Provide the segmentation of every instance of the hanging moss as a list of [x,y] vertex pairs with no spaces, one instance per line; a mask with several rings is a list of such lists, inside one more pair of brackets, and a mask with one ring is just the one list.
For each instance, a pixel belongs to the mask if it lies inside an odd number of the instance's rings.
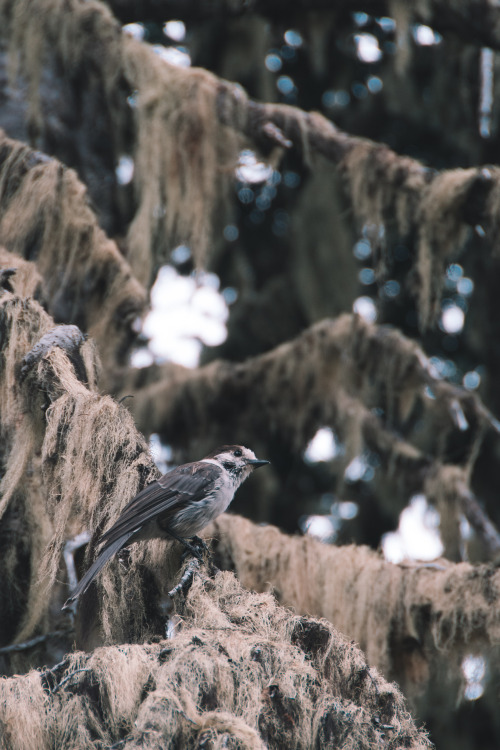
[[292,607],[299,613],[325,618],[358,643],[370,661],[391,679],[397,679],[406,695],[414,698],[430,689],[429,681],[436,674],[438,663],[443,663],[455,679],[461,680],[461,661],[469,653],[490,653],[500,643],[500,573],[494,565],[454,564],[443,558],[428,564],[411,561],[397,565],[385,560],[381,554],[366,547],[351,545],[338,547],[321,543],[309,537],[290,537],[272,526],[259,526],[241,517],[225,514],[206,530],[206,537],[212,539],[218,565],[233,571],[245,588],[261,592],[272,591],[281,604]]
[[[73,322],[96,339],[106,370],[111,378],[123,361],[135,336],[131,326],[146,306],[146,291],[132,275],[129,266],[114,243],[101,230],[89,205],[86,190],[73,171],[65,168],[55,160],[44,157],[23,144],[4,137],[0,133],[0,240],[8,250],[31,262],[31,267],[22,261],[23,275],[30,267],[33,280],[29,284],[40,288],[39,297],[56,321]],[[25,285],[21,291],[30,289]]]

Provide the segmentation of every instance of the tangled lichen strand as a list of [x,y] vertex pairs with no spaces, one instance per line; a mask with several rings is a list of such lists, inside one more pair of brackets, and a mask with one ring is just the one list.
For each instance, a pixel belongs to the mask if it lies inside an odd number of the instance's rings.
[[[54,531],[51,544],[42,562],[42,574],[47,585],[53,585],[62,549],[67,537],[87,527],[93,530],[103,529],[118,515],[120,510],[139,490],[143,485],[157,475],[145,442],[135,429],[129,412],[109,397],[91,393],[74,376],[48,410],[46,431],[42,451],[42,468]],[[48,388],[50,383],[64,383],[68,365],[65,355],[58,349],[44,359],[39,369],[41,380]],[[133,640],[139,637],[140,625],[145,612],[138,594],[133,610],[128,609],[131,620],[136,623],[133,627],[124,615],[122,624],[113,617],[108,624],[110,628],[123,626]],[[102,585],[110,590],[120,588],[119,568],[113,567],[102,575]],[[86,559],[89,565],[94,546],[90,544]],[[100,600],[100,605],[104,611],[107,605]]]
[[[39,563],[51,533],[46,514],[43,493],[40,483],[37,453],[43,440],[43,413],[44,395],[39,393],[29,396],[28,383],[21,385],[19,377],[19,367],[22,360],[39,338],[53,326],[53,322],[38,303],[4,291],[0,298],[0,432],[2,440],[2,479],[0,485],[0,531],[2,538],[2,554],[0,558],[0,578],[2,582],[1,603],[3,621],[2,636],[12,640],[18,635],[35,596]],[[39,621],[44,619],[45,610],[39,613]]]
[[445,171],[437,175],[422,193],[418,216],[419,225],[417,270],[419,279],[418,293],[420,322],[423,329],[427,328],[437,318],[443,283],[443,272],[447,261],[458,255],[464,244],[469,229],[463,221],[463,204],[472,183],[477,179],[478,169],[458,170]]
[[484,217],[492,236],[492,247],[496,248],[498,233],[498,203],[500,172],[496,167],[446,170],[438,172],[425,167],[418,161],[398,155],[385,146],[366,140],[352,139],[351,145],[339,162],[339,169],[344,178],[355,216],[360,226],[369,225],[376,252],[377,272],[382,279],[390,262],[390,246],[386,239],[390,231],[403,242],[415,235],[414,265],[417,283],[408,289],[417,299],[420,324],[424,330],[434,323],[438,314],[443,282],[443,273],[447,262],[460,253],[467,238],[469,229],[464,212],[466,202],[476,200],[483,207],[476,213]]
[[76,79],[83,70],[98,76],[105,92],[110,115],[117,117],[116,106],[112,106],[114,91],[121,73],[121,44],[122,34],[120,25],[105,4],[92,0],[83,3],[78,0],[45,0],[37,4],[36,13],[30,0],[16,0],[15,4],[3,0],[0,4],[0,27],[8,43],[11,80],[13,84],[19,72],[25,76],[28,86],[28,114],[31,128],[35,133],[43,132],[44,127],[42,106],[39,90],[43,67],[55,55],[67,75]]
[[5,511],[31,457],[35,444],[39,444],[43,433],[40,417],[36,407],[40,405],[40,399],[34,399],[31,404],[34,419],[30,419],[30,412],[25,399],[25,392],[20,383],[19,368],[23,358],[42,335],[48,331],[53,324],[50,318],[36,301],[20,298],[9,292],[3,292],[0,301],[0,344],[2,356],[0,360],[0,427],[3,443],[4,470],[0,488],[2,495],[0,503],[0,518]]
[[[19,298],[5,291],[1,298],[0,317],[3,351],[0,389],[1,407],[0,416],[4,447],[5,472],[2,481],[2,498],[0,510],[3,514],[14,504],[16,513],[23,519],[22,536],[4,564],[4,587],[16,589],[19,562],[27,544],[30,554],[24,609],[15,606],[17,621],[13,626],[17,639],[30,638],[46,617],[53,598],[59,596],[56,578],[59,570],[63,545],[68,537],[86,528],[102,528],[140,488],[156,472],[143,438],[136,431],[128,411],[107,396],[102,397],[79,380],[65,351],[56,345],[46,350],[28,371],[22,383],[18,376],[21,363],[43,335],[54,328],[54,323],[36,302]],[[91,342],[85,342],[82,348],[91,386],[95,387],[96,355]],[[141,618],[144,612],[138,604],[136,613]]]
[[0,246],[0,266],[3,268],[16,268],[15,274],[9,278],[9,283],[12,288],[15,295],[24,298],[31,297],[40,302],[43,300],[42,287],[43,280],[34,263],[30,261],[25,260],[18,255],[8,252],[5,248]]

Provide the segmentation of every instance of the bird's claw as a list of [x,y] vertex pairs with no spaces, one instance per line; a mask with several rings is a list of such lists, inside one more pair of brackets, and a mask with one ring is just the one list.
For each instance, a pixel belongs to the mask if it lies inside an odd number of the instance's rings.
[[197,536],[193,536],[189,542],[186,541],[185,544],[186,549],[182,556],[184,560],[188,553],[197,558],[201,563],[205,562],[205,556],[210,557],[210,551],[207,545],[204,540]]

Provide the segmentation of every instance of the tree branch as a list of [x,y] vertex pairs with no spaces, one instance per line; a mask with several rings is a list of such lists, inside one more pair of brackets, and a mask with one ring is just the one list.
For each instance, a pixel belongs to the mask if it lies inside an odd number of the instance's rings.
[[37,636],[22,642],[11,644],[7,646],[0,647],[0,654],[10,654],[25,651],[43,643],[50,639],[61,637],[68,637],[68,630],[60,630],[51,632]]
[[206,538],[213,537],[215,561],[224,569],[232,569],[246,588],[258,591],[272,591],[281,603],[298,611],[325,618],[360,645],[370,662],[398,681],[407,695],[418,693],[439,673],[439,661],[445,659],[447,667],[459,668],[461,654],[497,646],[500,640],[500,570],[492,565],[453,564],[443,560],[425,564],[410,562],[397,565],[384,560],[380,554],[365,547],[349,546],[337,547],[321,543],[310,537],[287,536],[272,526],[259,526],[238,516],[223,514],[205,532]]
[[[218,200],[222,209],[232,170],[227,167],[236,161],[241,144],[240,133],[265,150],[275,146],[277,140],[287,147],[290,142],[308,164],[314,151],[333,162],[341,172],[358,224],[370,223],[387,230],[384,237],[416,238],[415,268],[418,284],[411,290],[418,298],[421,327],[426,328],[437,318],[444,267],[465,243],[467,227],[483,226],[492,248],[500,247],[500,170],[495,167],[435,171],[408,157],[398,156],[389,147],[340,132],[327,118],[292,107],[252,102],[241,88],[199,69],[185,70],[163,63],[149,46],[127,37],[103,5],[94,5],[95,37],[92,46],[79,45],[82,24],[86,23],[86,8],[73,1],[58,13],[65,22],[65,41],[62,45],[55,11],[41,15],[44,25],[31,28],[34,22],[29,13],[12,15],[8,7],[2,31],[20,44],[27,43],[28,33],[44,33],[48,42],[42,50],[56,49],[63,68],[75,71],[92,66],[106,95],[117,142],[123,137],[123,111],[126,91],[118,87],[117,81],[123,79],[138,96],[134,109],[137,131],[134,181],[139,204],[128,233],[129,258],[137,276],[148,283],[158,265],[167,259],[176,242],[189,242],[198,263],[204,265],[213,213]],[[44,59],[23,58],[27,78],[35,82]],[[380,271],[389,259],[384,240],[380,240]],[[163,139],[153,145],[148,135],[153,126]],[[40,103],[33,94],[33,108],[41,122]],[[178,117],[191,123],[190,128],[178,128]],[[152,170],[152,165],[167,164],[164,168]],[[227,130],[213,126],[217,119]],[[177,164],[179,152],[186,154]],[[214,174],[219,178],[214,191]],[[187,133],[197,133],[194,141]],[[187,137],[180,142],[179,132]]]
[[[234,414],[238,413],[238,428],[249,444],[258,445],[269,430],[294,452],[301,453],[320,426],[330,426],[346,447],[343,468],[366,448],[378,455],[386,477],[392,480],[391,498],[398,512],[416,492],[428,491],[431,501],[439,505],[441,497],[454,498],[456,512],[465,512],[492,557],[500,550],[500,538],[489,522],[472,512],[463,492],[485,429],[498,430],[498,424],[475,394],[435,378],[426,356],[416,344],[394,330],[366,323],[356,316],[345,315],[315,325],[296,339],[270,352],[237,364],[217,361],[195,371],[177,366],[154,368],[151,374],[155,380],[147,386],[145,372],[132,373],[123,392],[135,391],[135,397],[129,406],[141,429],[160,434],[165,441],[179,446],[191,444],[191,425],[196,423],[198,439],[209,445],[225,440],[234,423]],[[447,451],[452,438],[461,440],[461,456],[451,465]],[[413,432],[416,421],[424,426],[416,436]]]
[[146,306],[146,290],[132,275],[130,267],[114,242],[106,237],[89,205],[86,189],[74,172],[55,160],[7,137],[0,130],[0,178],[2,186],[0,193],[0,242],[22,258],[22,272],[10,278],[10,283],[17,293],[24,294],[25,290],[18,290],[16,285],[25,283],[30,268],[34,286],[41,279],[40,297],[53,317],[68,324],[77,321],[80,328],[95,338],[111,383],[117,367],[121,366],[136,335],[131,326]]

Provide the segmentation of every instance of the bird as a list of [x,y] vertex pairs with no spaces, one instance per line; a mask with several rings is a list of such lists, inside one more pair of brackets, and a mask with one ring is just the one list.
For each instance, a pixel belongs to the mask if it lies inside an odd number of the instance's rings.
[[98,543],[103,545],[96,559],[80,581],[64,605],[63,610],[69,609],[87,589],[106,563],[121,549],[141,540],[172,537],[182,543],[192,554],[201,559],[200,553],[185,538],[192,538],[219,515],[225,511],[231,502],[237,489],[255,469],[270,463],[266,460],[257,459],[253,451],[241,445],[223,445],[210,453],[201,460],[180,465],[146,486],[125,506],[117,520],[103,535]]

